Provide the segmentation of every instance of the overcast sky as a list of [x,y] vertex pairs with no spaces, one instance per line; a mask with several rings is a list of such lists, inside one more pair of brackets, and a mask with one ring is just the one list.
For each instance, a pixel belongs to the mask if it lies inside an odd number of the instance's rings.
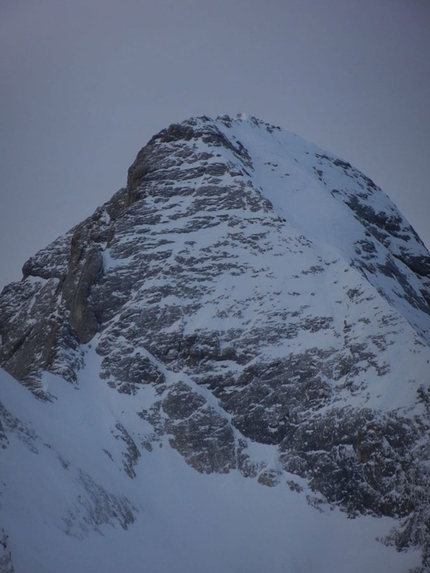
[[0,287],[21,277],[20,269],[27,258],[87,216],[125,183],[127,170],[140,148],[160,129],[191,116],[248,113],[292,131],[351,162],[384,189],[430,247],[430,0],[147,0],[0,0]]

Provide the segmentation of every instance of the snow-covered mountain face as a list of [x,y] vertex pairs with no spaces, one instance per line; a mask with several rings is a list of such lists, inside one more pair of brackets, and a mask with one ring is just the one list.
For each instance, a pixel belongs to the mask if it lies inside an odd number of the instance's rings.
[[203,117],[170,126],[153,137],[129,169],[127,186],[86,220],[30,259],[23,267],[23,281],[6,286],[0,298],[0,364],[14,379],[4,373],[0,385],[1,495],[0,571],[142,571],[143,560],[147,571],[327,571],[430,571],[430,510],[428,487],[430,475],[430,254],[388,197],[368,178],[342,160],[281,129],[252,118],[224,116],[215,120]]

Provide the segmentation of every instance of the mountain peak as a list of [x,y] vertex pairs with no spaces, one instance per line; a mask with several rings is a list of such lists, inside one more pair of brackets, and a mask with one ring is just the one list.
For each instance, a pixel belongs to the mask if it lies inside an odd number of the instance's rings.
[[[271,489],[283,504],[292,491],[324,514],[328,525],[330,508],[340,512],[329,528],[340,528],[345,516],[366,518],[367,528],[401,550],[413,546],[424,550],[422,562],[429,568],[428,501],[420,494],[428,480],[430,325],[430,256],[416,233],[381,189],[347,162],[282,129],[241,113],[236,117],[191,118],[160,131],[140,150],[128,173],[127,184],[91,216],[24,263],[22,281],[6,287],[0,298],[0,364],[33,393],[22,394],[9,379],[4,388],[6,438],[20,422],[21,434],[36,447],[27,421],[13,422],[34,411],[36,432],[68,466],[52,472],[60,476],[74,467],[73,489],[84,503],[64,497],[53,519],[66,533],[85,538],[110,523],[145,533],[148,525],[139,508],[150,501],[141,492],[148,485],[144,467],[174,464],[181,476],[194,472],[222,506],[229,498],[207,474]],[[78,434],[64,447],[51,437],[62,430],[61,420],[77,418],[86,432],[96,434],[90,448]],[[412,550],[404,560],[380,547],[374,551],[388,559],[394,572],[419,563]],[[272,525],[277,557],[282,562],[284,536]],[[53,418],[44,426],[40,399]],[[321,571],[336,570],[335,561],[327,559]],[[293,557],[304,566],[306,556],[300,552]],[[254,504],[246,493],[237,503]],[[356,571],[369,568],[365,556]],[[283,525],[290,533],[295,525],[287,521]],[[226,567],[219,553],[218,570]],[[99,523],[94,516],[99,511],[105,517]],[[12,469],[5,482],[14,480]],[[355,532],[348,541],[353,548]]]

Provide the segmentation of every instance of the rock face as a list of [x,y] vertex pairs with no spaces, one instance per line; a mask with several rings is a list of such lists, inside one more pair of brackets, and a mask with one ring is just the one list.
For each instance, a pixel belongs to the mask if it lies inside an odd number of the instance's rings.
[[[254,118],[224,116],[215,120],[203,117],[170,126],[152,138],[129,169],[127,185],[87,219],[24,264],[22,282],[6,286],[0,298],[0,365],[40,399],[51,402],[56,396],[55,386],[44,386],[45,372],[62,377],[79,389],[89,347],[99,356],[98,376],[114,391],[127,396],[152,395],[137,416],[152,429],[139,442],[123,422],[115,425],[113,435],[125,445],[124,470],[133,479],[142,448],[150,451],[166,437],[169,443],[197,472],[224,474],[236,470],[268,487],[284,482],[299,492],[305,479],[313,505],[334,504],[350,515],[390,516],[398,521],[390,540],[401,549],[422,548],[422,571],[430,571],[429,441],[430,409],[430,256],[419,238],[385,194],[369,179],[347,163],[289,133]],[[133,508],[126,499],[105,500],[110,510],[126,523],[133,523]],[[271,464],[255,454],[255,443],[276,452]],[[100,487],[82,473],[79,479],[88,491]]]

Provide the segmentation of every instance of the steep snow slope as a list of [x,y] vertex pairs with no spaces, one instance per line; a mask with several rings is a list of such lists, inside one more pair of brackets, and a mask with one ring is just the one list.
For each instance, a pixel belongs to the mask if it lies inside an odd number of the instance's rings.
[[[144,554],[149,570],[262,571],[405,571],[421,562],[430,570],[428,518],[430,337],[430,256],[413,230],[379,187],[347,163],[281,129],[250,117],[212,119],[203,117],[176,124],[154,136],[130,168],[127,186],[86,220],[25,263],[23,281],[7,286],[0,297],[0,363],[35,396],[8,378],[1,386],[0,400],[11,414],[2,416],[5,445],[1,504],[16,571],[57,570],[61,560],[72,570],[123,570],[126,547],[137,572]],[[54,530],[58,542],[50,553],[49,542]]]
[[136,415],[141,407],[151,402],[144,391],[137,396],[113,393],[97,376],[98,357],[90,351],[87,356],[88,365],[82,373],[80,391],[48,374],[45,383],[55,385],[56,405],[32,400],[30,394],[3,372],[0,385],[3,407],[10,408],[21,421],[18,425],[2,411],[8,443],[2,454],[2,521],[9,534],[8,546],[16,571],[38,573],[116,571],[163,573],[238,571],[317,571],[322,573],[347,570],[353,572],[401,572],[419,563],[419,552],[399,553],[374,539],[387,535],[395,521],[389,518],[373,519],[368,516],[348,521],[337,509],[319,512],[306,503],[305,497],[289,489],[284,483],[272,488],[264,487],[234,471],[227,475],[205,475],[192,470],[163,438],[154,453],[141,449],[141,456],[135,467],[136,477],[131,479],[121,461],[126,446],[117,425],[124,424],[137,444],[143,439],[146,424]]

